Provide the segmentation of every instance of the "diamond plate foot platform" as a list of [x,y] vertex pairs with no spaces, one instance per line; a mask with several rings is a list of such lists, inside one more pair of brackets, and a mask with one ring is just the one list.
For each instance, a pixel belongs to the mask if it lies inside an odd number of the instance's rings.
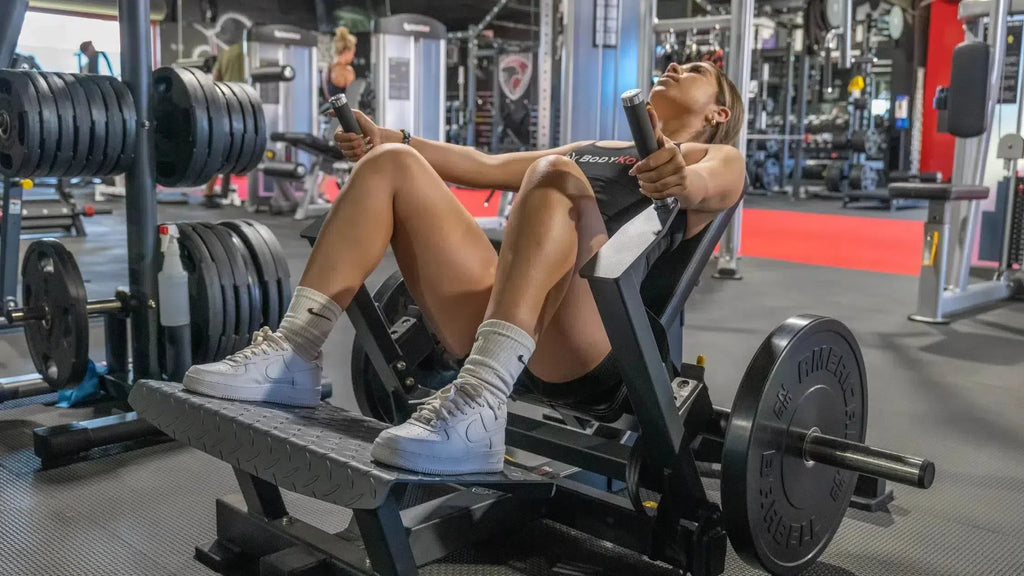
[[[354,574],[415,575],[419,567],[473,543],[505,532],[508,527],[541,517],[545,507],[540,503],[524,503],[523,499],[545,499],[554,495],[555,481],[507,466],[502,473],[453,476],[422,475],[378,465],[369,458],[372,442],[387,425],[324,403],[313,409],[221,400],[184,391],[181,384],[142,380],[133,387],[128,400],[141,417],[166,434],[233,466],[242,492],[217,501],[217,541],[197,547],[196,558],[221,574],[328,575]],[[288,490],[353,510],[353,521],[343,533],[328,534],[289,515],[279,490]],[[409,485],[435,485],[443,495],[402,511],[399,504]]]
[[293,408],[280,405],[227,401],[190,393],[176,383],[142,381],[133,387],[129,401],[138,414],[166,434],[281,488],[352,509],[372,509],[380,506],[393,486],[404,484],[451,484],[484,487],[524,497],[550,498],[554,490],[554,481],[508,466],[503,473],[454,476],[421,475],[376,464],[370,459],[370,447],[377,436],[387,425],[326,403],[314,408]]

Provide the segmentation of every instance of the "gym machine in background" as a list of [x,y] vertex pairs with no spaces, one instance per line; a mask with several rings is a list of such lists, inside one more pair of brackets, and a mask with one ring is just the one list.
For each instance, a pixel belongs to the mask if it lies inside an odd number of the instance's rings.
[[[247,30],[243,40],[248,78],[258,90],[267,122],[267,131],[272,134],[284,133],[319,137],[319,80],[317,76],[318,40],[316,33],[285,25],[256,25]],[[327,212],[329,205],[319,197],[320,160],[307,151],[279,139],[271,138],[272,143],[259,167],[248,178],[248,195],[245,205],[250,213],[266,207],[273,214],[295,213],[297,220]]]
[[379,125],[407,129],[415,136],[437,141],[445,141],[446,113],[446,27],[432,18],[415,14],[398,14],[375,19],[373,24],[371,64],[375,94],[375,120]]
[[[1010,100],[1018,105],[1015,127],[1019,130],[1024,108],[1016,82],[1019,72],[1016,68],[1008,79],[1005,71],[1007,23],[1011,0],[966,0],[959,5],[959,19],[964,24],[965,41],[954,49],[949,86],[940,89],[935,101],[939,114],[939,127],[956,137],[952,181],[948,183],[902,183],[889,186],[893,198],[910,198],[928,201],[928,216],[924,229],[923,257],[918,287],[917,309],[909,319],[929,323],[948,323],[954,314],[1024,294],[1021,265],[1022,234],[1024,230],[1024,188],[1016,176],[1017,162],[1024,157],[1024,142],[1017,133],[1000,138],[995,157],[1003,160],[1011,178],[998,194],[995,215],[984,220],[980,204],[989,197],[990,189],[984,182],[991,141],[1000,129],[993,125],[996,107],[1004,98],[1003,81],[1011,81]],[[990,239],[983,243],[983,253],[997,259],[997,266],[984,271],[989,280],[971,283],[972,264],[979,235]]]

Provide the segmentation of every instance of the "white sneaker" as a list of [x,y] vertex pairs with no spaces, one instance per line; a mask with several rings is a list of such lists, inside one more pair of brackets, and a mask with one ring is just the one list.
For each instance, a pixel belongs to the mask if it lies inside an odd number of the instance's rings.
[[405,423],[382,432],[372,445],[371,456],[376,462],[425,474],[447,475],[500,472],[503,468],[505,449],[505,428],[507,421],[507,400],[483,392],[476,384],[457,380],[432,396]]
[[272,332],[267,326],[253,334],[251,345],[219,362],[193,366],[187,372],[183,380],[184,388],[202,394],[226,399],[270,402],[298,406],[317,406],[321,400],[321,378],[322,370],[319,360],[311,362],[297,355],[282,334]]

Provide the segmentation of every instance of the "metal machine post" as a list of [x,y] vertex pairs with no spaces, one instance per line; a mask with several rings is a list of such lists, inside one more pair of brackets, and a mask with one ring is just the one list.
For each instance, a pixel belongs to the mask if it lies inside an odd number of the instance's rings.
[[28,0],[8,0],[4,9],[5,15],[0,21],[0,68],[7,68],[12,60],[23,25],[29,2]]
[[134,98],[139,123],[135,151],[135,161],[126,174],[126,212],[132,216],[127,219],[127,246],[129,265],[129,282],[131,297],[131,329],[133,372],[134,379],[160,378],[158,355],[157,271],[157,208],[154,177],[155,170],[153,126],[150,98],[152,83],[152,54],[150,28],[150,0],[120,0],[118,18],[122,43],[121,57],[122,79]]
[[[751,54],[753,30],[754,0],[732,0],[731,5],[730,49],[727,71],[730,78],[739,90],[743,103],[743,109],[747,108],[749,97],[751,66]],[[714,277],[722,279],[742,279],[738,266],[741,238],[742,216],[742,203],[722,238],[719,251],[717,267]],[[745,158],[747,145],[747,125],[745,121],[741,124],[737,147]]]
[[0,261],[0,288],[3,301],[0,305],[1,309],[5,314],[8,309],[16,304],[19,270],[19,256],[21,219],[21,205],[23,194],[22,184],[13,178],[5,178],[2,183],[3,187],[3,217],[0,221],[0,250],[2,254]]

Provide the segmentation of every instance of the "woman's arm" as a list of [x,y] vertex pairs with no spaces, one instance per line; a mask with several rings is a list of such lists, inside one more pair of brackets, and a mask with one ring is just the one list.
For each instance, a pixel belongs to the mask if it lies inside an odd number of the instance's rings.
[[[519,152],[496,155],[488,155],[474,148],[417,138],[411,138],[410,145],[419,152],[443,179],[449,182],[472,188],[518,190],[529,167],[538,159],[547,155],[565,155],[584,143],[575,143],[548,150]],[[340,149],[350,161],[357,161],[368,151],[366,140],[376,145],[387,143],[401,143],[403,139],[402,132],[379,127],[363,113],[352,110],[363,136],[337,129],[335,139]]]
[[722,211],[736,202],[743,190],[746,169],[743,157],[736,148],[730,146],[687,143],[678,146],[669,142],[661,148],[636,165],[630,172],[638,177],[643,193],[654,199],[676,197],[683,208],[708,212]]
[[746,165],[743,157],[739,150],[731,146],[721,145],[684,145],[682,149],[684,160],[692,151],[700,154],[699,148],[705,148],[701,159],[685,168],[687,190],[687,200],[692,209],[709,212],[720,212],[735,204],[743,190],[746,176]]
[[[409,141],[413,148],[417,150],[438,173],[443,180],[471,188],[517,190],[521,184],[526,172],[535,161],[546,155],[566,155],[581,144],[575,143],[548,150],[528,151],[490,155],[471,147],[433,141],[414,137]],[[381,128],[382,142],[402,143],[402,132]]]

